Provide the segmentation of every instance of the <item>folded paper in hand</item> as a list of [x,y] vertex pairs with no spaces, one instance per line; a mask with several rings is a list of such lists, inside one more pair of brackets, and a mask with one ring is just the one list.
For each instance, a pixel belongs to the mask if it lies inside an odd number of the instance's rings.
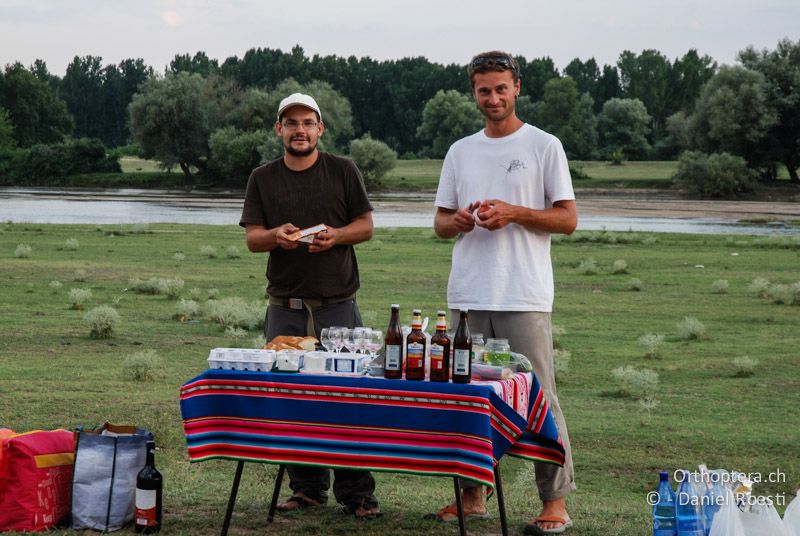
[[318,233],[326,230],[327,228],[324,224],[320,224],[308,228],[297,231],[288,236],[288,240],[292,241],[296,241],[308,243],[313,243],[314,236]]

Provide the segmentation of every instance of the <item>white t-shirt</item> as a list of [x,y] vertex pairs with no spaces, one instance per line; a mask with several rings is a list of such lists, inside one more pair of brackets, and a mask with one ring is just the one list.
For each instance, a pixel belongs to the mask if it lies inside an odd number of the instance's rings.
[[[534,209],[550,208],[555,201],[575,199],[567,159],[560,142],[556,137],[528,124],[510,135],[500,138],[490,138],[482,131],[458,141],[451,146],[444,161],[435,202],[437,207],[454,210],[476,201],[495,199]],[[529,230],[513,222],[500,230],[490,231],[477,226],[470,232],[461,234],[454,245],[448,289],[448,308],[456,309],[551,312],[554,294],[549,232]]]

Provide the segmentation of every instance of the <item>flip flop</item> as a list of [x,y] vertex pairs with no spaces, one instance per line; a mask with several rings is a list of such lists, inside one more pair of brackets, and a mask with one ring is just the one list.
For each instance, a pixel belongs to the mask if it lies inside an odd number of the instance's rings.
[[321,506],[320,502],[298,495],[292,495],[285,501],[276,505],[276,509],[279,511],[285,512]]
[[[457,507],[454,503],[443,508],[434,514],[428,514],[424,517],[427,519],[434,519],[441,522],[449,523],[458,520],[458,512]],[[485,520],[491,517],[489,513],[485,511],[483,512],[472,512],[465,510],[464,515],[465,520],[474,519]]]
[[[573,526],[573,521],[569,518],[553,515],[549,516],[539,516],[530,521],[525,525],[524,534],[536,536],[544,534],[559,534],[565,532],[566,529]],[[546,529],[539,526],[539,522],[556,523],[560,523],[560,526],[553,528]]]

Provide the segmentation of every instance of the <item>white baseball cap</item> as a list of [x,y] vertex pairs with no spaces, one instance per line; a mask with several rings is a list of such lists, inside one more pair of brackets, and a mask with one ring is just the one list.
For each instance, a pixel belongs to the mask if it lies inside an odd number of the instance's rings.
[[319,107],[313,97],[300,93],[293,93],[280,102],[277,114],[278,121],[280,120],[282,113],[289,107],[298,105],[306,107],[316,112],[321,122],[322,119]]

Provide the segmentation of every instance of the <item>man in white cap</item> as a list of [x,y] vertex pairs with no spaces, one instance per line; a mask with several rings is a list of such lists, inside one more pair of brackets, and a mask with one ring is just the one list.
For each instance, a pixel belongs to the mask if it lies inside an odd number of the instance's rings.
[[[373,233],[372,210],[360,171],[350,159],[319,151],[317,144],[325,129],[319,106],[311,96],[295,92],[281,101],[274,129],[284,144],[284,156],[255,169],[248,181],[240,225],[245,227],[247,248],[253,252],[269,252],[267,271],[269,303],[265,320],[265,336],[268,341],[279,335],[320,337],[321,329],[331,326],[355,327],[362,324],[355,296],[360,284],[355,252],[353,245],[370,239]],[[370,472],[336,469],[333,489],[336,500],[357,517],[373,517],[380,514],[374,493],[375,482]],[[278,510],[287,511],[325,504],[330,481],[328,469],[289,465],[288,469],[293,496],[278,505]],[[315,233],[310,243],[298,241],[292,236],[295,232],[323,224],[325,230]]]

